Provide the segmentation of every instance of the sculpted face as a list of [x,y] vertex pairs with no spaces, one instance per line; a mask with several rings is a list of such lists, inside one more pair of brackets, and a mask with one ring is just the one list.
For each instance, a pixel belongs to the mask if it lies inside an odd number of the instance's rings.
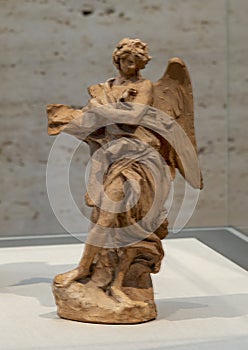
[[135,58],[132,54],[128,54],[127,56],[120,59],[120,70],[123,74],[124,75],[128,77],[133,75],[136,73],[137,69],[136,62],[135,63]]

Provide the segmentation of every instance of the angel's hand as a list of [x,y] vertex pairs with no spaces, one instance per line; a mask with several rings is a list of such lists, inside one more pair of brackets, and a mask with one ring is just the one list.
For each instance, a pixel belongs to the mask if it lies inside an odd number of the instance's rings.
[[63,131],[67,126],[73,120],[83,114],[82,110],[72,108],[72,107],[66,105],[58,104],[51,104],[47,106],[48,128],[48,134],[51,135],[56,135]]

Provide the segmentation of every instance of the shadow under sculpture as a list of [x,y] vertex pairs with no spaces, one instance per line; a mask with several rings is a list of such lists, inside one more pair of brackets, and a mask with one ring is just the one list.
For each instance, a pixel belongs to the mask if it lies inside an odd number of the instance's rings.
[[150,274],[158,272],[164,255],[161,240],[166,237],[168,224],[164,205],[177,169],[194,188],[202,189],[202,179],[197,157],[194,125],[192,89],[188,72],[184,62],[178,58],[170,59],[163,77],[155,83],[141,77],[140,72],[151,58],[148,54],[147,45],[139,40],[126,38],[120,41],[113,53],[113,61],[119,72],[117,77],[89,87],[90,100],[82,110],[59,104],[51,104],[47,107],[49,135],[56,135],[63,131],[76,137],[89,145],[92,158],[91,173],[85,197],[86,204],[92,207],[92,223],[81,259],[77,268],[54,277],[53,290],[60,317],[84,322],[128,324],[148,321],[156,318],[157,313]]

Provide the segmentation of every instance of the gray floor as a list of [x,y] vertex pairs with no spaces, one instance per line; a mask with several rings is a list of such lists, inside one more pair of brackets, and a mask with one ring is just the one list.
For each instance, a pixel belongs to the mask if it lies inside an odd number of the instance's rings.
[[[194,238],[198,240],[248,271],[248,238],[244,233],[232,228],[226,227],[228,228],[208,228],[204,229],[202,228],[186,229],[176,234],[170,233],[167,239]],[[81,244],[81,241],[69,234],[54,234],[48,235],[30,236],[23,237],[13,236],[0,237],[0,247],[36,246],[39,245],[68,244]]]
[[241,227],[237,229],[243,233],[248,236],[248,227]]

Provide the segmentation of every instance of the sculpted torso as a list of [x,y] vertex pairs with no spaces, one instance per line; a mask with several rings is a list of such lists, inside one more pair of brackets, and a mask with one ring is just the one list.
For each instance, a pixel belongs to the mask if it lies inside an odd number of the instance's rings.
[[[91,86],[88,90],[92,97],[88,105],[84,108],[92,108],[109,103],[126,102],[148,105],[152,105],[153,99],[153,85],[151,81],[140,77],[136,77],[132,79],[124,79],[120,77],[110,79],[105,83]],[[121,136],[121,131],[124,132],[125,137],[135,137],[140,140],[145,141],[153,147],[159,148],[160,142],[150,130],[146,130],[141,126],[127,126],[119,124],[115,128],[119,128],[119,136]],[[110,134],[114,127],[104,127],[89,135],[85,141],[89,144],[91,154],[105,143],[109,141]],[[117,134],[113,137],[117,138]],[[127,134],[131,131],[131,134]]]

